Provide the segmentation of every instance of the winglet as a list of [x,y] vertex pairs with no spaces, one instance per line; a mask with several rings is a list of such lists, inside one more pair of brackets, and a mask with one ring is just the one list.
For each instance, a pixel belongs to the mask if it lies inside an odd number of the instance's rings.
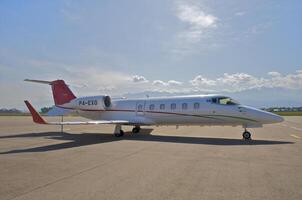
[[27,100],[25,101],[24,101],[32,116],[34,122],[40,124],[47,124],[47,123],[40,115]]

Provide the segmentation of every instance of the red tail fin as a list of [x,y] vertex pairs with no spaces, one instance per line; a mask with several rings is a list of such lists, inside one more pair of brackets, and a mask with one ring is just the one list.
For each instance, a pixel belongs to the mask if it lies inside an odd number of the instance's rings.
[[24,81],[34,82],[39,83],[48,84],[52,86],[53,97],[54,99],[55,105],[61,105],[70,102],[71,100],[76,98],[76,97],[65,83],[63,80],[49,81],[35,80],[31,80],[27,79]]
[[54,101],[55,101],[55,105],[62,105],[62,104],[70,102],[71,100],[76,98],[76,97],[65,83],[63,80],[56,80],[51,82],[52,89]]

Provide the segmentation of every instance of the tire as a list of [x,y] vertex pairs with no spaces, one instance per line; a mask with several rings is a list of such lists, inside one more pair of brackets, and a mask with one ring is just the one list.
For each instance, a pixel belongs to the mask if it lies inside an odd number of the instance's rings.
[[122,130],[120,130],[120,137],[124,136],[124,131]]
[[242,135],[245,140],[250,140],[251,138],[251,133],[247,131],[243,132],[243,135]]
[[140,132],[140,127],[135,127],[132,129],[132,133],[134,133],[135,134]]
[[114,133],[114,136],[117,137],[122,137],[124,135],[124,131],[122,130],[121,129],[119,133]]

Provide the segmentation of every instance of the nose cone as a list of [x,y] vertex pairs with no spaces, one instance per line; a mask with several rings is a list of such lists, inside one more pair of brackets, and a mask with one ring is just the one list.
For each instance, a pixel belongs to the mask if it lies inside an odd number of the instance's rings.
[[268,112],[254,108],[246,106],[242,107],[243,108],[244,108],[246,112],[245,112],[246,114],[245,115],[250,117],[262,124],[266,124],[279,123],[284,121],[284,118],[280,116],[273,113]]
[[284,121],[284,118],[278,115],[271,113],[266,113],[270,116],[268,116],[269,120],[267,120],[271,122],[269,123],[279,123]]
[[258,119],[264,124],[268,124],[279,123],[284,121],[283,117],[280,116],[273,113],[268,112],[264,111],[260,111],[259,109],[258,113],[259,111],[259,117]]

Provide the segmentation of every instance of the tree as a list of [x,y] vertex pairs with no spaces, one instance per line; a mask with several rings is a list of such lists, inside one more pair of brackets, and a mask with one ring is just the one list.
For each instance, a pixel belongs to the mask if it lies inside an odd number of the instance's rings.
[[41,112],[42,114],[46,114],[49,110],[51,110],[52,107],[43,107],[42,109],[41,107]]

